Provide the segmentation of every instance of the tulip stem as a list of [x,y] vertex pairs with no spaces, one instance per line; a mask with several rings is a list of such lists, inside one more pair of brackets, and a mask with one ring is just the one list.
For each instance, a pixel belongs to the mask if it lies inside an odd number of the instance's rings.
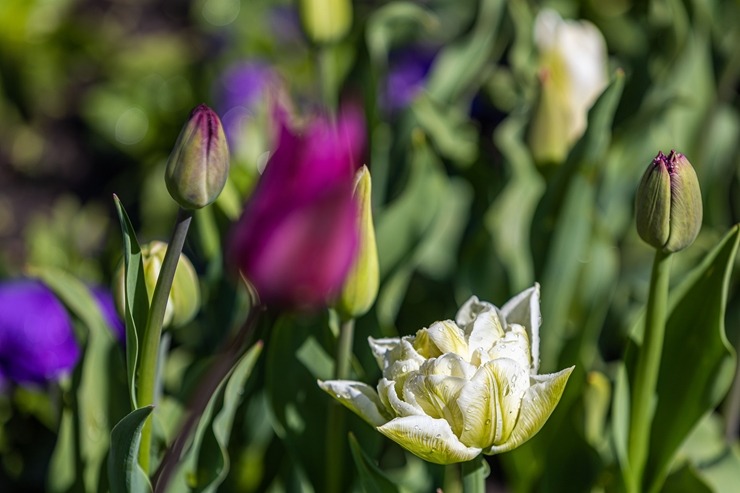
[[318,48],[317,53],[319,72],[321,95],[329,115],[333,117],[336,111],[337,101],[337,94],[338,90],[336,77],[335,54],[331,46],[323,45]]
[[[341,482],[344,466],[346,431],[345,426],[346,416],[345,412],[337,402],[332,400],[327,415],[326,485],[327,493],[338,493],[342,491]],[[338,340],[335,373],[335,380],[347,380],[350,376],[350,371],[354,334],[354,319],[350,318],[341,323]]]
[[648,455],[651,425],[653,417],[655,394],[659,371],[666,323],[671,253],[657,249],[653,265],[646,310],[645,325],[642,347],[639,351],[634,384],[631,394],[631,405],[628,452],[630,472],[627,487],[628,493],[638,493],[642,491],[643,475]]
[[485,493],[485,483],[486,471],[485,462],[481,454],[479,456],[471,460],[461,464],[462,488],[463,493]]
[[[148,314],[147,322],[144,332],[138,370],[137,403],[139,407],[155,404],[155,391],[158,362],[159,348],[165,312],[175,273],[193,215],[193,211],[180,208],[176,221],[157,280]],[[150,468],[152,433],[152,421],[151,417],[146,420],[142,429],[139,453],[139,463],[145,473],[149,473]]]

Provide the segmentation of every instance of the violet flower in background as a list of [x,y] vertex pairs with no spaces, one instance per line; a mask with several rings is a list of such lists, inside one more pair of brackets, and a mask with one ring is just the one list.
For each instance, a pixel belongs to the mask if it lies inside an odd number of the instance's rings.
[[32,384],[41,385],[59,378],[73,369],[80,355],[80,351],[75,337],[70,319],[63,305],[42,282],[34,280],[16,280],[0,283],[0,381],[4,380],[21,384]]
[[284,115],[277,111],[279,130],[278,145],[245,208],[243,215],[233,231],[229,254],[232,261],[256,288],[263,303],[288,308],[306,308],[323,306],[339,292],[356,254],[358,241],[357,204],[353,197],[354,175],[359,166],[364,143],[364,119],[358,108],[348,107],[339,115],[335,126],[322,117],[309,123],[300,134],[289,128]]
[[392,52],[389,57],[387,78],[381,103],[387,111],[393,112],[403,109],[410,105],[418,94],[424,89],[429,71],[437,51],[427,47],[416,46],[406,48]]
[[124,323],[120,317],[116,308],[115,302],[111,293],[105,288],[96,286],[91,288],[90,290],[98,304],[105,321],[108,325],[119,342],[125,343],[125,327]]

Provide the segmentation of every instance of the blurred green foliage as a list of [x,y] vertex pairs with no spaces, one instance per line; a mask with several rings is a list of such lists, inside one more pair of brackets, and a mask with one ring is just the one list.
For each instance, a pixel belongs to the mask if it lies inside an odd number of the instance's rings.
[[[71,379],[49,389],[15,389],[0,396],[0,491],[96,490],[107,444],[90,437],[82,444],[89,472],[59,452],[70,436],[60,433],[76,408],[102,434],[127,413],[124,354],[100,334],[101,323],[79,283],[109,284],[123,252],[111,193],[123,198],[141,242],[167,238],[177,208],[164,189],[164,164],[188,111],[200,101],[218,108],[224,94],[223,74],[237,63],[257,61],[278,74],[273,89],[305,115],[321,107],[321,77],[332,79],[341,95],[364,103],[381,275],[381,289],[375,307],[357,322],[353,371],[355,378],[371,382],[379,375],[365,338],[404,335],[452,315],[472,293],[497,305],[535,282],[542,283],[542,366],[546,371],[577,365],[560,406],[540,435],[517,451],[489,459],[492,483],[513,492],[620,492],[619,447],[608,437],[620,434],[618,416],[628,370],[621,359],[645,302],[653,251],[638,239],[632,218],[635,189],[644,170],[658,150],[676,149],[688,157],[698,173],[704,204],[704,225],[695,244],[675,257],[672,282],[679,287],[740,218],[740,2],[718,0],[555,0],[547,2],[500,0],[356,1],[350,35],[329,47],[331,74],[320,74],[320,50],[303,36],[294,2],[261,0],[196,0],[189,2],[142,0],[2,0],[0,10],[0,269],[6,276],[35,275],[67,283],[57,291],[80,294],[65,300],[91,344]],[[238,378],[240,389],[217,395],[212,404],[202,474],[178,479],[199,491],[222,482],[219,491],[324,491],[323,446],[329,400],[314,383],[331,375],[336,341],[327,314],[282,317],[260,334],[266,346],[253,368],[232,375],[225,388]],[[223,244],[272,141],[264,107],[242,137],[260,151],[235,155],[225,196],[196,216],[186,250],[201,275],[204,305],[195,321],[172,333],[159,418],[160,447],[169,439],[207,359],[245,317],[245,295],[223,261]],[[544,6],[555,8],[565,17],[588,19],[603,33],[608,50],[610,83],[588,115],[589,127],[561,164],[536,164],[526,141],[541,87],[532,23]],[[680,422],[681,434],[659,445],[653,459],[668,479],[662,491],[731,491],[740,474],[740,381],[725,399],[735,354],[720,343],[725,334],[711,332],[717,360],[722,360],[722,392],[691,408],[691,421]],[[342,484],[350,491],[431,491],[442,485],[443,469],[410,456],[353,417],[347,417],[353,437],[346,445]],[[434,53],[420,91],[403,108],[389,109],[384,103],[396,53],[424,48]],[[725,297],[725,315],[713,310],[732,347],[740,343],[740,290],[735,259],[734,274],[691,295]],[[673,371],[693,369],[693,362],[675,358],[704,331],[700,300],[688,300],[699,308],[669,323],[689,331],[665,364]],[[657,410],[681,414],[681,394],[669,391]],[[707,385],[717,384],[708,363],[701,374]],[[663,447],[680,450],[671,466]],[[655,433],[679,433],[666,422]],[[683,375],[664,388],[683,387]],[[717,261],[709,271],[734,268]],[[100,394],[124,392],[101,403]]]

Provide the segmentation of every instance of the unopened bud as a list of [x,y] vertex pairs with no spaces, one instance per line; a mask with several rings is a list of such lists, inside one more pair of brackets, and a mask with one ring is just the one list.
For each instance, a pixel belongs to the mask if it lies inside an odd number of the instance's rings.
[[356,183],[354,192],[358,205],[359,249],[352,268],[346,279],[337,305],[337,309],[343,318],[355,318],[364,314],[370,309],[377,295],[379,282],[379,271],[377,249],[372,215],[371,196],[371,177],[367,166],[363,166],[357,173]]
[[229,150],[220,119],[216,113],[206,105],[201,104],[193,110],[187,123],[181,131],[167,163],[165,179],[169,193],[181,207],[188,209],[197,209],[207,206],[215,200],[224,188],[229,171]]
[[695,171],[685,156],[672,150],[667,157],[661,151],[651,163],[643,176],[636,195],[636,223],[638,232],[642,239],[653,246],[667,252],[674,252],[682,250],[692,244],[698,234],[701,227],[703,213],[700,188]]
[[352,0],[300,0],[300,14],[304,29],[309,39],[317,43],[327,43],[337,41],[344,37],[350,29],[352,21]]
[[[185,255],[181,253],[166,306],[163,326],[182,326],[191,320],[196,314],[200,306],[200,293],[198,277],[192,264]],[[167,249],[167,244],[160,241],[153,241],[145,245],[142,245],[141,249],[145,283],[148,297],[151,302]],[[124,312],[124,268],[123,263],[117,273],[115,286],[117,307],[122,316]]]

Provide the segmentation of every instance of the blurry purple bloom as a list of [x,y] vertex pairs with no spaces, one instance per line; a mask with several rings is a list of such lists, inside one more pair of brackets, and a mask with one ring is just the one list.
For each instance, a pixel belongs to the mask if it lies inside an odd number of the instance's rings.
[[336,127],[325,119],[314,119],[301,135],[296,133],[284,122],[285,116],[278,111],[279,137],[277,149],[271,157],[232,235],[229,254],[232,261],[256,288],[263,303],[285,307],[306,308],[323,306],[339,292],[356,253],[358,240],[356,203],[353,197],[354,177],[364,145],[364,124],[362,115],[357,108],[349,107],[339,115]]
[[112,331],[118,341],[123,342],[125,341],[125,326],[119,315],[112,295],[107,289],[98,286],[90,288],[94,297],[97,302],[105,321]]
[[305,43],[306,39],[301,27],[299,15],[295,5],[280,5],[270,8],[268,18],[270,26],[270,30],[279,45],[285,45]]
[[263,100],[265,91],[276,81],[276,75],[271,67],[261,62],[245,62],[233,66],[224,74],[217,89],[218,95],[220,112],[223,116],[222,120],[228,141],[231,147],[238,145],[238,140],[241,136],[242,124],[245,118],[252,116],[256,110],[257,105]]
[[437,51],[426,47],[416,47],[408,48],[391,53],[390,57],[383,104],[388,111],[397,111],[408,106],[425,86],[427,76]]
[[78,360],[80,353],[69,317],[64,307],[44,284],[35,280],[17,280],[0,284],[0,379],[23,384],[42,384],[58,378],[72,369]]

